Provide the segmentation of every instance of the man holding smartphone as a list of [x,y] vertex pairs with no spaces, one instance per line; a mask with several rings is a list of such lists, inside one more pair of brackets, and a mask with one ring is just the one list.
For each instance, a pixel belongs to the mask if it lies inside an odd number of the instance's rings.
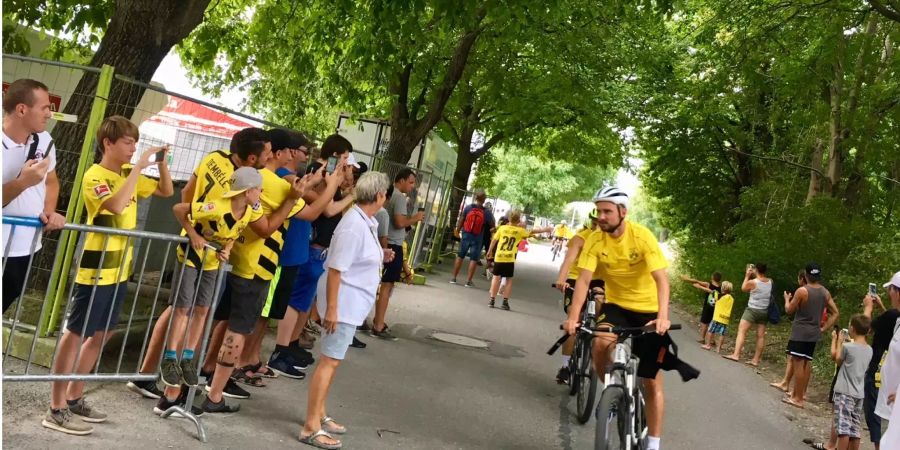
[[404,262],[402,246],[407,234],[407,227],[411,227],[424,219],[424,212],[420,212],[410,215],[407,195],[415,188],[417,177],[414,171],[409,168],[402,168],[394,178],[394,188],[390,203],[386,207],[390,220],[388,235],[389,248],[395,252],[395,258],[390,262],[385,264],[380,292],[376,300],[376,306],[371,335],[387,340],[393,340],[397,339],[389,330],[385,322],[385,317],[388,305],[395,283],[401,279]]
[[887,291],[890,301],[890,309],[886,309],[880,297],[871,293],[865,296],[863,300],[864,310],[863,314],[872,319],[874,306],[876,303],[884,313],[873,319],[871,328],[873,335],[872,343],[873,355],[865,374],[864,383],[864,394],[863,409],[871,440],[878,450],[882,435],[881,418],[875,414],[876,403],[879,396],[880,384],[880,363],[894,336],[895,326],[900,315],[900,272],[896,272],[884,286]]

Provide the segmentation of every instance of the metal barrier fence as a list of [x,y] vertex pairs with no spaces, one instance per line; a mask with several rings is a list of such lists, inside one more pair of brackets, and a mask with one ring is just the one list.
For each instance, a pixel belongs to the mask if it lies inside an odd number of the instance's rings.
[[[177,190],[186,182],[201,159],[211,151],[228,149],[231,135],[246,126],[288,127],[168,90],[156,83],[143,83],[115,73],[115,67],[105,66],[98,68],[3,53],[3,82],[8,83],[20,78],[31,78],[48,84],[54,109],[58,112],[48,128],[56,144],[58,176],[61,182],[59,204],[67,223],[81,223],[84,210],[79,183],[85,170],[98,158],[96,132],[105,116],[121,113],[138,125],[141,133],[135,158],[147,148],[164,144],[170,146],[169,165]],[[40,252],[33,262],[28,287],[29,291],[42,291],[46,286],[53,294],[45,296],[51,305],[41,311],[46,315],[31,321],[31,325],[37,325],[41,336],[50,336],[59,329],[65,302],[65,291],[77,241],[68,230],[48,234],[44,240],[47,245],[60,248],[57,252]],[[171,199],[141,200],[137,228],[162,233],[179,233],[181,228],[171,217],[171,208],[181,195],[177,192]],[[145,170],[146,175],[157,176],[156,165]],[[86,104],[88,112],[60,114],[75,109],[83,112]],[[151,261],[159,263],[160,255],[150,255]],[[80,89],[84,83],[89,89]]]
[[[52,303],[30,294],[26,283],[22,284],[11,320],[4,320],[3,370],[2,380],[6,382],[113,381],[154,381],[158,378],[161,358],[151,362],[152,372],[140,371],[150,342],[152,318],[181,291],[185,270],[195,270],[175,258],[175,249],[179,244],[190,245],[188,239],[179,235],[72,224],[64,226],[83,247],[88,238],[102,239],[102,249],[91,248],[91,257],[84,265],[104,270],[115,269],[115,280],[122,279],[123,271],[131,271],[128,260],[140,261],[139,272],[123,274],[126,281],[112,285],[98,286],[97,276],[93,285],[77,284],[74,268],[68,288],[69,307],[64,326],[67,331],[59,334],[52,344],[49,374],[42,370],[33,370],[37,354],[51,349],[49,339],[40,339],[40,322],[36,328],[23,323],[23,313],[31,319],[46,318],[45,311]],[[187,344],[197,350],[196,364],[201,364],[205,357],[215,307],[218,301],[225,272],[225,264],[221,264],[217,274],[211,304],[208,309],[199,342],[189,340],[191,327],[196,317],[194,307],[201,292],[199,276],[193,290],[190,307],[178,308],[179,312],[171,314],[166,327],[165,340],[157,343],[162,349],[169,348],[171,338],[179,338],[178,351]],[[4,283],[11,264],[9,250],[17,234],[33,234],[30,248],[32,253],[41,237],[42,223],[37,218],[3,217],[2,222],[11,228],[3,259]],[[163,413],[163,418],[176,413],[191,420],[197,426],[199,440],[206,442],[206,431],[199,419],[190,412],[197,386],[191,386],[184,408],[176,405]],[[182,313],[187,314],[183,334],[178,336],[172,328],[173,318]],[[122,331],[121,343],[116,350],[105,354],[110,335]],[[132,334],[142,336],[139,352],[127,352]],[[164,288],[165,277],[170,272],[178,275],[174,286]],[[72,267],[80,268],[86,252],[80,251]],[[89,324],[101,332],[106,330],[96,344],[93,331],[88,331]],[[9,356],[25,361],[24,369],[18,369],[18,364],[10,364]],[[83,365],[82,357],[91,358],[99,345],[96,361]],[[161,264],[155,264],[149,259],[152,254],[162,255]],[[29,263],[25,271],[25,281],[33,275]],[[200,255],[203,262],[208,251],[216,251],[208,246]],[[49,287],[45,292],[47,299],[55,292]],[[89,291],[86,310],[83,296]],[[139,328],[143,323],[147,327],[142,332]],[[135,364],[133,370],[127,370],[131,363]],[[126,361],[136,355],[136,360]],[[82,297],[74,302],[76,295]]]
[[449,195],[452,184],[452,173],[435,174],[429,171],[394,162],[381,159],[376,161],[377,170],[386,173],[391,181],[403,168],[408,168],[417,174],[416,188],[409,194],[410,211],[423,210],[426,218],[415,227],[414,232],[407,235],[407,241],[409,245],[409,262],[411,267],[422,267],[429,268],[436,260],[439,255],[437,249],[441,247],[442,231],[447,227]]

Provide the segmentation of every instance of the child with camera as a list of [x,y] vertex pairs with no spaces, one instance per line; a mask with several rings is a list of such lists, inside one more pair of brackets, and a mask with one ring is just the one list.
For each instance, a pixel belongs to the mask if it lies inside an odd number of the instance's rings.
[[840,368],[834,388],[833,403],[833,427],[838,437],[838,450],[844,450],[851,448],[858,448],[861,435],[863,408],[865,373],[873,354],[873,350],[866,341],[866,337],[871,325],[871,319],[861,313],[851,317],[849,329],[837,330],[832,330],[831,349],[831,357]]

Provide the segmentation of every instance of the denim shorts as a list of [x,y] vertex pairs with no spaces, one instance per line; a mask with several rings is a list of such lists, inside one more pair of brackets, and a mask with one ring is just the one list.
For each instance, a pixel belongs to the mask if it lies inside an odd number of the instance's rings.
[[347,350],[352,342],[356,331],[356,326],[345,323],[339,322],[336,326],[334,333],[328,333],[323,331],[321,338],[321,354],[330,358],[338,360],[343,360]]
[[317,292],[317,287],[319,279],[325,271],[323,250],[315,247],[309,247],[309,260],[300,265],[290,294],[289,305],[294,309],[300,312],[309,312]]
[[91,337],[98,331],[108,331],[115,328],[118,323],[121,306],[124,301],[127,290],[127,281],[115,284],[94,286],[75,283],[73,298],[66,324],[67,330],[85,338]]
[[479,261],[481,254],[481,249],[483,242],[481,235],[476,235],[469,233],[463,232],[459,250],[457,255],[461,260],[467,257],[472,261]]
[[727,332],[727,325],[716,321],[712,321],[708,328],[708,332],[713,334],[718,335],[724,336]]

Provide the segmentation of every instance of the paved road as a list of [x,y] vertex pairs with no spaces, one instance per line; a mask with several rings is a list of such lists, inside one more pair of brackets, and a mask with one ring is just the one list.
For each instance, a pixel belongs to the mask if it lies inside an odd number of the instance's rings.
[[[562,316],[557,296],[548,286],[555,276],[547,247],[535,245],[519,259],[511,312],[487,308],[486,282],[482,277],[475,288],[448,285],[446,271],[430,276],[427,286],[398,288],[389,313],[389,322],[401,340],[389,343],[364,336],[368,349],[352,349],[339,371],[330,397],[329,412],[351,429],[344,439],[346,448],[371,449],[586,449],[592,446],[592,422],[587,426],[578,425],[572,416],[573,402],[553,380],[559,360],[544,353],[557,337]],[[686,384],[672,374],[667,378],[668,408],[663,444],[666,449],[775,449],[808,448],[799,442],[809,435],[808,426],[822,426],[822,420],[787,410],[765,379],[742,365],[729,362],[692,345],[697,333],[687,330],[675,334],[684,358],[704,371],[700,379]],[[78,438],[43,429],[39,423],[47,403],[46,384],[5,384],[3,395],[3,443],[12,448],[48,448],[59,444],[86,443],[93,448],[194,448],[193,426],[181,419],[161,420],[151,413],[153,401],[137,398],[118,383],[95,386],[88,395],[96,406],[112,415],[110,423],[98,425],[93,436]],[[253,399],[242,401],[242,412],[228,416],[203,418],[214,448],[262,448],[275,445],[303,448],[296,439],[305,411],[308,382],[281,378],[253,391]],[[488,342],[488,349],[477,349],[441,342],[430,337],[436,332],[459,334]]]

